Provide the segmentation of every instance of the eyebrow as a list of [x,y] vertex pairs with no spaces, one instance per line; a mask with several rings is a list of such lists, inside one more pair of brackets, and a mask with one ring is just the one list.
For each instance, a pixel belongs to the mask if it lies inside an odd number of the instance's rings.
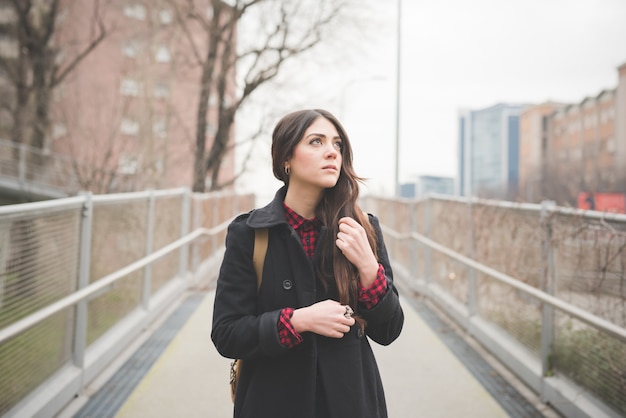
[[[326,138],[326,135],[319,133],[311,133],[304,138],[307,138],[311,136],[320,136]],[[340,139],[341,141],[341,137],[340,136],[336,136],[332,138],[335,139]]]

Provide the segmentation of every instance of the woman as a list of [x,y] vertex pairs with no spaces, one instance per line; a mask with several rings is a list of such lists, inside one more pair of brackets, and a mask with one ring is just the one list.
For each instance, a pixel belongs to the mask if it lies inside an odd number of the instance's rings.
[[[377,218],[363,213],[357,205],[359,177],[353,172],[351,143],[339,121],[329,112],[322,110],[303,110],[288,114],[279,121],[273,133],[272,154],[274,176],[285,183],[268,206],[238,217],[230,224],[226,240],[226,250],[218,278],[213,317],[212,339],[221,356],[243,359],[234,408],[234,417],[316,417],[320,418],[387,417],[387,412],[382,383],[368,339],[387,346],[399,336],[404,318]],[[268,228],[269,241],[259,290],[252,260],[255,232],[258,228]]]

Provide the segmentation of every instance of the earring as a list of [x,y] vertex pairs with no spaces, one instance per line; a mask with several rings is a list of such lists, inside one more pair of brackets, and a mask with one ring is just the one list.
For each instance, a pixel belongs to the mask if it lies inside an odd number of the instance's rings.
[[285,174],[288,176],[290,175],[290,168],[289,166],[285,166],[284,169]]

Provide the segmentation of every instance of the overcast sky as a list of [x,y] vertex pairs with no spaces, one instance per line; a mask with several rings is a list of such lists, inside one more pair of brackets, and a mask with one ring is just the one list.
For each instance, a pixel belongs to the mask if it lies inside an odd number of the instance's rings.
[[[575,103],[617,85],[617,67],[626,62],[626,0],[526,0],[522,1],[482,0],[404,0],[402,4],[401,41],[400,178],[403,182],[416,174],[430,174],[457,177],[457,113],[460,108],[480,109],[498,103],[539,103],[549,100]],[[334,99],[319,104],[315,94],[304,104],[327,107],[341,118],[352,140],[355,154],[355,166],[359,174],[369,178],[368,190],[377,194],[392,194],[394,188],[397,25],[397,1],[379,2],[381,26],[372,29],[375,33],[360,57],[353,61],[353,70],[343,71],[340,77],[333,77]]]

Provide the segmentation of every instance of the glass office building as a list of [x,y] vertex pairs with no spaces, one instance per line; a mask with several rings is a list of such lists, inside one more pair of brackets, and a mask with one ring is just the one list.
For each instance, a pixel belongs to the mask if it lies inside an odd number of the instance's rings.
[[498,104],[487,108],[478,110],[463,110],[459,112],[459,174],[458,193],[463,196],[474,196],[491,198],[512,199],[517,196],[519,169],[519,113],[526,106],[517,104]]

